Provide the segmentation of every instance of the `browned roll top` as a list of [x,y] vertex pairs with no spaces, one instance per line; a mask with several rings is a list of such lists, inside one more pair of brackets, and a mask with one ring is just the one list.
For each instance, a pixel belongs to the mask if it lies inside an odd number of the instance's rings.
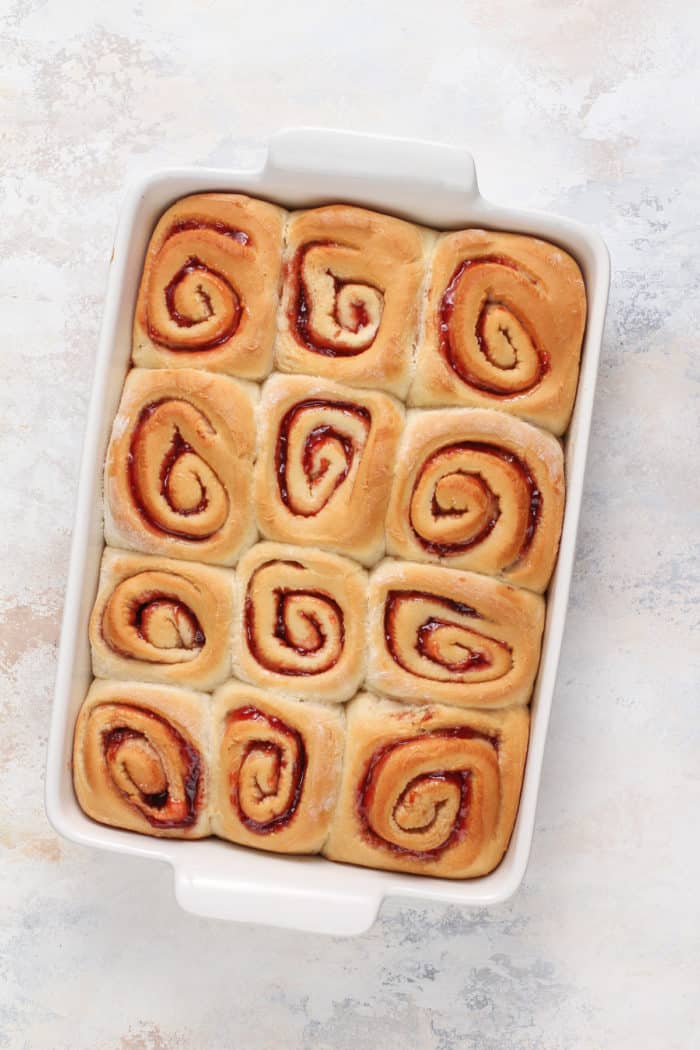
[[440,235],[433,254],[430,281],[415,374],[409,397],[411,404],[425,406],[456,405],[491,407],[519,416],[559,434],[566,429],[574,402],[586,313],[585,289],[579,267],[572,257],[553,244],[527,236],[480,230],[464,230]]
[[194,542],[210,538],[225,524],[229,513],[230,498],[224,483],[207,458],[208,447],[216,438],[216,429],[203,411],[186,400],[172,398],[150,403],[142,410],[131,440],[128,460],[130,484],[134,499],[143,517],[154,530]]
[[176,202],[160,219],[149,244],[134,318],[133,359],[137,366],[178,368],[195,366],[246,378],[262,378],[270,369],[279,288],[284,210],[239,194],[197,194]]
[[369,594],[369,668],[367,680],[370,688],[398,700],[445,703],[463,707],[486,708],[525,704],[529,701],[537,671],[544,618],[543,598],[478,574],[425,565],[387,560],[371,574]]
[[550,368],[550,357],[537,335],[534,314],[541,308],[537,279],[513,258],[494,254],[462,261],[455,270],[440,302],[440,348],[452,369],[466,384],[496,396],[509,397],[525,393],[538,384]]
[[337,796],[342,758],[344,714],[341,705],[324,705],[276,696],[266,691],[232,681],[218,688],[213,700],[212,715],[213,719],[214,791],[212,822],[214,833],[232,841],[272,851],[309,853],[317,851],[325,839]]
[[290,320],[297,340],[310,351],[329,357],[348,357],[360,354],[372,345],[379,329],[384,305],[384,294],[382,289],[354,275],[362,270],[363,262],[361,249],[329,241],[316,241],[299,248],[290,266],[291,295]]
[[513,668],[513,648],[505,641],[488,636],[488,623],[480,630],[478,622],[482,618],[477,610],[465,604],[430,592],[409,590],[390,590],[386,598],[384,614],[384,628],[387,647],[394,661],[411,675],[428,680],[458,683],[492,681],[503,677]]
[[230,564],[255,535],[251,503],[252,463],[255,446],[254,389],[228,377],[191,369],[134,369],[129,373],[108,450],[105,483],[107,501],[106,534],[111,545],[193,560]]

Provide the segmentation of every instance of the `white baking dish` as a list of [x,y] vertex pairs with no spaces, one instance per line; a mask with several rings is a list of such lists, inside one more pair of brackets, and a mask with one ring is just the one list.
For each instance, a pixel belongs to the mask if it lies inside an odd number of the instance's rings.
[[[461,905],[482,906],[504,901],[515,892],[523,878],[531,845],[544,746],[556,676],[572,570],[597,369],[609,284],[609,257],[599,234],[577,223],[548,215],[507,209],[490,204],[479,196],[472,157],[461,149],[427,143],[302,128],[273,136],[264,166],[251,172],[192,168],[163,171],[142,180],[128,193],[116,235],[87,423],[63,621],[48,755],[46,802],[48,817],[57,831],[74,842],[169,862],[174,868],[176,897],[183,908],[198,914],[338,934],[357,934],[371,925],[385,896],[425,898]],[[439,228],[487,227],[536,235],[560,244],[579,261],[588,291],[588,317],[576,405],[566,442],[567,501],[558,564],[549,592],[542,659],[532,705],[532,729],[519,813],[507,855],[494,873],[475,880],[456,882],[338,865],[319,857],[286,857],[258,852],[212,839],[196,842],[161,840],[96,824],[82,813],[73,794],[70,759],[74,721],[91,679],[87,624],[96,591],[102,546],[101,476],[108,437],[129,362],[133,312],[145,249],[156,220],[173,201],[189,193],[214,190],[247,192],[292,208],[341,201],[360,204]]]

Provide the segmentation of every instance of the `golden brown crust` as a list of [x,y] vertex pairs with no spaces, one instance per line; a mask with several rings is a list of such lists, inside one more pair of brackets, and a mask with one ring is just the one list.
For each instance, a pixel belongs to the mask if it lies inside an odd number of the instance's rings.
[[397,218],[342,204],[292,214],[287,227],[283,293],[279,314],[275,358],[276,367],[283,372],[299,372],[328,377],[353,386],[376,387],[403,397],[408,389],[413,351],[419,317],[420,297],[428,254],[434,240],[434,234]]
[[324,854],[331,859],[372,867],[450,878],[476,877],[494,870],[505,853],[517,813],[529,732],[529,712],[523,707],[494,712],[469,711],[435,705],[410,707],[362,693],[347,708],[347,741],[340,795]]
[[369,593],[369,665],[367,681],[370,688],[399,700],[446,703],[461,707],[492,708],[528,704],[537,672],[544,619],[544,603],[542,597],[474,573],[388,560],[371,573]]
[[275,852],[296,853],[317,853],[325,839],[337,796],[340,778],[344,740],[344,713],[342,707],[300,702],[283,698],[231,681],[218,689],[214,699],[212,822],[214,832],[221,837],[241,844]]
[[172,687],[128,682],[94,681],[80,711],[75,730],[73,754],[73,777],[77,798],[84,812],[98,822],[159,837],[180,838],[202,838],[210,832],[208,751],[210,698],[206,695]]
[[261,379],[270,372],[280,283],[282,237],[286,212],[277,206],[241,195],[210,193],[183,198],[166,211],[156,226],[147,250],[135,314],[133,337],[133,361],[137,366],[153,368],[197,367],[250,379]]
[[563,452],[558,439],[516,418],[488,409],[452,409],[410,412],[397,457],[397,465],[386,522],[387,553],[415,561],[422,561],[494,575],[541,593],[547,586],[556,560],[563,517],[565,486]]
[[233,621],[235,575],[230,570],[106,548],[103,556],[98,593],[91,617],[89,629],[94,673],[97,677],[160,682],[209,691],[230,676],[230,638]]
[[272,543],[260,543],[247,553],[237,567],[237,613],[234,633],[234,674],[256,685],[278,690],[300,698],[336,702],[348,700],[356,691],[364,676],[366,661],[366,639],[365,635],[367,575],[355,562],[318,550]]
[[574,402],[586,312],[586,296],[582,277],[577,263],[559,247],[532,237],[481,230],[465,230],[440,236],[435,249],[414,381],[409,394],[409,403],[421,406],[461,405],[491,407],[520,416],[559,435],[566,430]]
[[108,545],[208,563],[231,564],[256,537],[252,511],[252,465],[255,446],[254,400],[257,389],[230,378],[198,370],[153,370],[133,369],[127,377],[107,454],[105,473],[105,533]]
[[265,384],[259,409],[260,451],[255,472],[255,499],[259,530],[269,539],[325,548],[352,556],[366,565],[378,561],[384,549],[384,519],[397,446],[403,422],[403,411],[391,397],[375,391],[362,391],[305,376],[273,375]]

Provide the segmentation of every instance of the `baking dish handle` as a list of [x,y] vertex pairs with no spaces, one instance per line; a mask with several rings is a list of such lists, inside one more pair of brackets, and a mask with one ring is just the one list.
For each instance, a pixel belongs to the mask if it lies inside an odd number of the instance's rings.
[[380,896],[322,893],[312,887],[262,885],[258,883],[243,884],[237,879],[234,887],[228,879],[186,867],[175,869],[175,895],[180,906],[187,911],[204,917],[260,924],[339,936],[359,935],[369,929],[375,920],[381,903]]
[[409,203],[413,211],[423,192],[433,197],[445,197],[448,211],[452,194],[463,205],[465,198],[478,198],[478,192],[473,157],[467,150],[452,145],[319,128],[297,128],[280,131],[270,138],[265,173],[266,181],[282,185],[291,177],[298,186],[299,176],[303,177],[305,194],[316,193],[325,197],[339,191],[346,200],[354,191],[386,198],[388,203],[395,202],[400,206]]

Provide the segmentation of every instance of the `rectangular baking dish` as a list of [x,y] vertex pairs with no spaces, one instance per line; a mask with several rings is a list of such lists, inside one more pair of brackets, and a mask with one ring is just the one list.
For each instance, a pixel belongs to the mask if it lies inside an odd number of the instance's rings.
[[[45,809],[56,832],[77,843],[167,862],[173,867],[177,901],[188,911],[204,916],[261,923],[338,935],[358,934],[370,927],[385,896],[420,898],[467,906],[485,906],[509,899],[523,879],[531,846],[544,746],[555,683],[571,576],[599,354],[609,287],[609,256],[600,235],[580,224],[552,216],[497,207],[479,196],[472,156],[462,149],[437,144],[312,129],[296,129],[273,135],[263,167],[248,171],[187,168],[157,172],[132,186],[124,204],[114,245],[86,429],[64,611],[48,752]],[[146,245],[158,217],[176,198],[203,191],[239,191],[297,208],[336,202],[356,203],[437,228],[487,227],[535,235],[559,244],[579,261],[588,294],[588,315],[576,404],[566,440],[567,499],[558,564],[549,591],[541,662],[532,704],[531,736],[519,813],[509,848],[500,866],[488,876],[459,882],[338,865],[319,857],[292,857],[262,853],[213,839],[194,842],[155,839],[97,824],[83,814],[74,797],[71,774],[73,723],[92,677],[87,624],[96,592],[102,547],[102,470],[108,438],[129,363],[133,313]]]

